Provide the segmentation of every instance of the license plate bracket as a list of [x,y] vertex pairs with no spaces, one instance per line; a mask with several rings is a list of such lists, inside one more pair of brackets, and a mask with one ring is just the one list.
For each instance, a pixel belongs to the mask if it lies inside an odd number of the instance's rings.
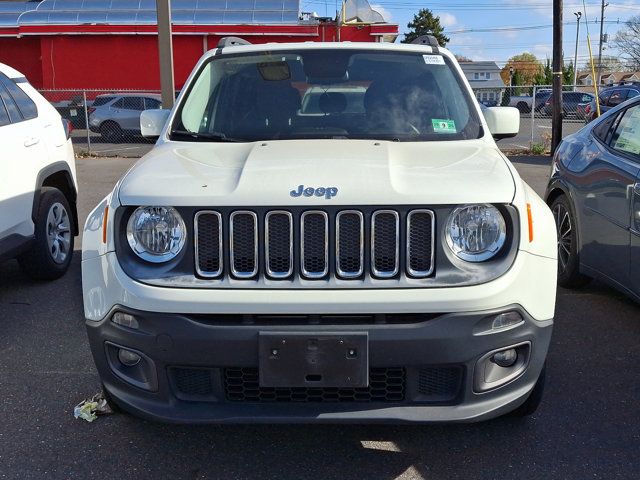
[[349,388],[368,387],[369,380],[368,333],[335,333],[259,332],[259,383],[261,387],[290,388],[302,387],[313,388]]

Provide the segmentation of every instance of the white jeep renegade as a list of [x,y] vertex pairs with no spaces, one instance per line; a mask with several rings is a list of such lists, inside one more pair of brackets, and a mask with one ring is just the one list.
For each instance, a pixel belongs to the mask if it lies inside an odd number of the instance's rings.
[[84,231],[82,268],[86,326],[95,362],[109,400],[122,409],[148,418],[182,422],[411,422],[480,421],[514,411],[521,416],[535,411],[543,391],[545,358],[551,337],[556,289],[556,232],[551,212],[497,148],[493,137],[513,136],[519,129],[519,112],[510,108],[489,108],[482,114],[453,55],[428,37],[416,45],[333,43],[242,45],[227,40],[200,60],[173,110],[143,112],[142,134],[158,137],[156,147],[129,171],[89,217]]

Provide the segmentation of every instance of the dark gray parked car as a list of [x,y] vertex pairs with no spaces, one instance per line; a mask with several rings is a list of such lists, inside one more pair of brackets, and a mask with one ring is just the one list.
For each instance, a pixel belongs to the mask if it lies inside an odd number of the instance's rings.
[[[604,88],[599,94],[600,112],[602,114],[628,100],[637,96],[640,96],[640,82],[633,82],[628,84]],[[597,118],[597,109],[594,96],[594,98],[588,105],[585,111],[585,122],[588,123]]]
[[640,301],[640,97],[636,97],[612,109],[576,133],[565,138],[557,150],[553,161],[552,172],[546,194],[546,200],[554,213],[558,232],[559,282],[562,287],[578,287],[585,284],[591,278],[598,278]]
[[[579,110],[578,106],[582,104],[586,104],[590,102],[594,99],[594,95],[589,93],[575,92],[562,92],[563,112],[563,117],[567,117],[584,118],[584,109]],[[553,112],[553,95],[550,95],[545,102],[540,111],[544,115],[552,116]]]

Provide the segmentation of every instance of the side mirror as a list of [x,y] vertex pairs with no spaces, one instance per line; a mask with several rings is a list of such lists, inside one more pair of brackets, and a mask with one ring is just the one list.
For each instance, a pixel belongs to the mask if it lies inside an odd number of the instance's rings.
[[486,122],[490,132],[495,140],[514,137],[519,133],[520,123],[520,113],[518,109],[513,107],[490,107],[483,111]]
[[140,120],[141,133],[144,138],[157,139],[160,135],[168,119],[171,112],[170,110],[160,109],[155,109],[153,110],[146,110],[141,113]]

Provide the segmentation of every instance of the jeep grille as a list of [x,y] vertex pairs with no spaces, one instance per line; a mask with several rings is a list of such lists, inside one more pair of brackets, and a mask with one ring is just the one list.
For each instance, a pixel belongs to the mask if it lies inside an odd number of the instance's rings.
[[[201,278],[220,279],[226,275],[237,280],[255,280],[262,276],[272,280],[292,280],[295,276],[305,280],[325,280],[332,276],[341,280],[361,279],[366,276],[380,280],[396,278],[403,272],[411,278],[426,278],[433,274],[435,219],[433,212],[425,209],[416,209],[408,212],[380,209],[366,215],[358,210],[344,210],[333,212],[310,210],[294,215],[286,210],[273,210],[259,216],[255,212],[244,210],[234,211],[226,217],[215,211],[199,211],[194,218],[196,272]],[[226,256],[224,245],[229,245]]]

